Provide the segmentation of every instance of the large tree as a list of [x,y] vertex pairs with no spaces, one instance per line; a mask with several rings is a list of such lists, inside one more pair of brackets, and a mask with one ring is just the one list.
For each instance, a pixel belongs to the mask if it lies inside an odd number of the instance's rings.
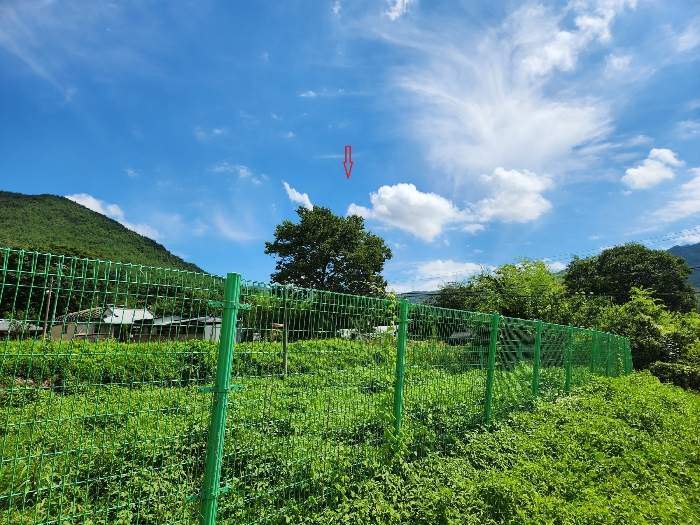
[[265,243],[265,253],[277,257],[276,270],[270,277],[274,282],[345,293],[378,296],[384,295],[387,283],[381,275],[386,260],[392,258],[392,252],[385,244],[383,239],[365,230],[363,217],[355,215],[344,217],[336,216],[328,208],[316,206],[310,209],[300,206],[296,211],[300,219],[298,224],[286,220],[278,225],[274,233],[275,241]]
[[602,295],[609,295],[614,303],[623,304],[630,300],[632,287],[652,289],[652,296],[660,300],[672,310],[684,312],[692,310],[696,303],[694,291],[686,282],[692,270],[682,257],[678,257],[661,250],[652,250],[640,244],[631,243],[603,250],[599,255],[585,258],[574,257],[564,275],[564,281],[569,292],[585,292]]

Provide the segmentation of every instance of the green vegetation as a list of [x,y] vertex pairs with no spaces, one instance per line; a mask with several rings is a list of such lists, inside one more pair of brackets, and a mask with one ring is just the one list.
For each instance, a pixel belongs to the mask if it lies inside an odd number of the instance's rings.
[[657,377],[663,382],[672,383],[677,386],[687,389],[691,389],[700,391],[700,369],[678,363],[655,362],[650,368],[651,373]]
[[82,257],[201,272],[200,268],[171,253],[161,244],[128,229],[116,221],[60,196],[48,195],[29,195],[0,191],[0,247],[19,249]]
[[[448,283],[426,301],[432,305],[473,311],[490,312],[495,311],[510,316],[529,319],[537,318],[547,322],[596,329],[630,338],[634,369],[646,369],[657,361],[683,364],[700,370],[700,315],[694,293],[690,295],[684,282],[691,269],[683,260],[665,252],[633,244],[604,250],[599,256],[585,259],[575,259],[562,275],[549,270],[543,261],[520,259],[514,264],[507,264],[490,273],[476,275],[463,282]],[[643,283],[647,288],[636,287],[635,283]]]
[[692,310],[696,305],[694,290],[686,281],[693,271],[684,259],[662,250],[652,250],[640,244],[630,243],[603,250],[599,255],[581,259],[575,256],[568,266],[563,277],[567,290],[572,293],[580,292],[607,295],[616,304],[623,304],[629,300],[632,288],[643,288],[652,290],[653,296],[659,299],[671,310],[685,312]]
[[[533,368],[527,364],[497,373],[494,406],[502,408],[491,433],[479,428],[485,373],[478,368],[451,370],[443,364],[445,346],[415,342],[409,349],[403,438],[391,434],[393,341],[371,343],[334,340],[290,343],[290,376],[283,380],[272,365],[280,360],[280,343],[241,344],[234,367],[237,388],[230,401],[222,479],[231,489],[219,499],[221,523],[491,523],[625,524],[630,523],[696,523],[700,518],[700,441],[695,423],[700,419],[700,398],[660,383],[646,373],[618,379],[592,379],[585,367],[576,367],[573,396],[563,397],[561,368],[541,368],[539,401],[528,396]],[[191,522],[199,507],[187,498],[197,493],[201,478],[210,398],[200,392],[213,344],[190,342],[148,347],[114,343],[98,346],[90,357],[66,345],[58,354],[67,354],[67,381],[57,386],[31,368],[47,369],[42,358],[21,366],[7,351],[3,364],[14,370],[13,384],[0,395],[4,424],[0,453],[4,459],[0,487],[0,523],[44,522],[67,515],[87,524]],[[38,352],[14,342],[13,352],[27,355]],[[160,367],[176,381],[159,380],[152,372]]]
[[371,296],[384,296],[387,283],[381,275],[385,262],[393,256],[382,238],[365,230],[363,218],[354,214],[346,217],[335,216],[328,208],[315,206],[310,210],[300,206],[297,210],[300,220],[298,224],[286,221],[278,225],[274,233],[275,242],[265,242],[265,253],[279,258],[276,264],[276,272],[271,275],[272,282],[343,293]]
[[404,456],[395,470],[379,472],[374,479],[343,489],[337,504],[311,516],[297,515],[292,522],[315,524],[519,524],[604,525],[700,523],[700,440],[696,425],[700,418],[700,397],[665,385],[646,373],[623,378],[597,379],[576,391],[573,396],[536,404],[533,411],[516,413],[488,433],[477,430],[461,434],[450,457],[431,455],[415,462]]
[[700,290],[700,243],[699,243],[689,245],[675,246],[667,250],[670,253],[678,257],[683,257],[689,266],[695,269],[686,282],[695,288],[695,289]]

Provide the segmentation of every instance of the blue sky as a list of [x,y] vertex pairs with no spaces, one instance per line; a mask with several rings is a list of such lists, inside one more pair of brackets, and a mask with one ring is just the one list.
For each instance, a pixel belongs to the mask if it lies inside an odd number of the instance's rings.
[[[586,0],[548,3],[393,0],[210,2],[100,2],[7,0],[0,5],[0,190],[65,195],[161,242],[172,251],[216,274],[239,270],[245,278],[268,280],[275,261],[262,252],[279,221],[296,218],[297,205],[323,205],[338,214],[361,213],[372,231],[384,237],[395,254],[384,272],[395,291],[435,289],[439,283],[523,257],[545,258],[558,269],[575,253],[588,256],[604,247],[640,239],[655,248],[700,241],[700,4],[695,0]],[[344,145],[353,145],[354,169],[348,181],[342,167]]]

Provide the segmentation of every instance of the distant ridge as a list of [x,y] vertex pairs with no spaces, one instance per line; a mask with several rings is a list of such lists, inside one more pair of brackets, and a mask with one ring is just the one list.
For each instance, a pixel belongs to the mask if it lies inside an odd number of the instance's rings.
[[692,285],[695,289],[700,289],[700,243],[695,244],[679,246],[681,245],[675,246],[667,250],[670,253],[676,256],[683,257],[689,266],[694,267],[693,272],[687,281],[687,283]]
[[0,191],[0,248],[20,249],[146,265],[201,272],[201,268],[171,253],[162,245],[125,227],[116,221],[63,197],[52,195],[27,195],[19,193]]

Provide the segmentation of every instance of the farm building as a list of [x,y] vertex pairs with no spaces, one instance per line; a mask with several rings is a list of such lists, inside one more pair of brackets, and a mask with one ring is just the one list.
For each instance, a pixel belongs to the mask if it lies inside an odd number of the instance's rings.
[[189,318],[184,318],[178,315],[155,317],[153,313],[146,308],[135,309],[106,305],[102,307],[98,307],[70,313],[56,318],[50,330],[52,340],[71,340],[82,338],[91,341],[108,338],[112,338],[125,342],[140,342],[170,340],[207,339],[219,341],[221,321],[220,317],[204,316]]

